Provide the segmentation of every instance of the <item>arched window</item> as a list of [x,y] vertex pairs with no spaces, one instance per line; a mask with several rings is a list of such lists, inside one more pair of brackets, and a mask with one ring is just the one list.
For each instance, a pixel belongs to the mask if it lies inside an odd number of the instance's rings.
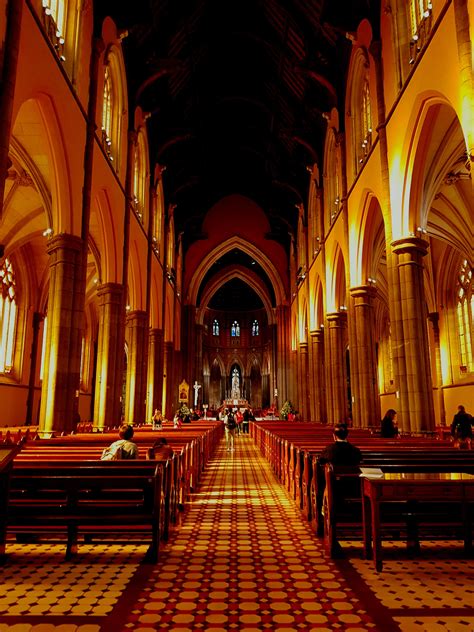
[[111,160],[113,161],[113,157],[111,152],[112,138],[112,114],[113,92],[113,86],[110,68],[108,65],[105,67],[104,78],[103,106],[102,115],[102,138],[105,150]]
[[359,116],[358,115],[356,144],[358,165],[362,164],[365,160],[371,147],[372,141],[372,121],[370,99],[370,94],[368,76],[368,72],[364,78],[364,79],[364,80],[360,97]]
[[219,324],[218,320],[214,319],[212,327],[212,330],[213,336],[219,336]]
[[146,200],[146,185],[147,167],[145,143],[142,133],[138,133],[137,142],[135,146],[133,173],[133,197],[135,211],[139,220],[143,223],[145,222]]
[[42,0],[43,12],[43,21],[48,36],[61,61],[65,62],[65,58],[63,54],[63,48],[65,41],[66,11],[66,6],[67,2],[64,0]]
[[[337,140],[337,131],[332,127],[328,132],[326,141],[325,156],[324,182],[325,186],[325,199],[326,215],[327,219],[326,224],[327,228],[333,223],[337,216],[341,205],[341,196],[340,163],[339,150]],[[319,248],[319,243],[316,247]]]
[[237,320],[232,323],[231,330],[231,336],[234,337],[240,337],[240,326]]
[[258,320],[255,319],[252,324],[252,336],[259,336],[259,325]]
[[45,315],[43,322],[43,326],[42,347],[41,352],[40,371],[40,375],[39,373],[40,380],[43,380],[44,373],[45,367],[46,349],[47,337],[47,315]]
[[351,131],[354,165],[354,175],[359,172],[369,153],[372,143],[372,123],[371,100],[369,81],[369,73],[370,67],[367,53],[363,48],[359,48],[354,57],[352,64],[352,82],[350,92],[350,109],[352,121],[352,127]]
[[458,332],[460,349],[461,372],[474,371],[473,344],[472,346],[474,315],[474,290],[473,270],[465,259],[461,266],[458,278],[457,293],[457,307],[456,305]]
[[15,277],[12,265],[8,258],[5,258],[4,262],[0,270],[1,287],[0,300],[0,373],[10,373],[13,367],[17,315],[16,292],[16,284]]
[[105,153],[113,165],[115,171],[119,172],[120,168],[121,151],[125,141],[122,134],[126,118],[127,99],[124,64],[121,49],[114,45],[109,48],[106,55],[103,70],[103,94],[101,125],[102,129],[102,142]]
[[409,15],[411,36],[410,43],[410,63],[413,64],[417,56],[424,44],[430,31],[431,27],[432,4],[431,0],[410,0],[409,5]]
[[65,13],[65,4],[64,0],[42,0],[43,6],[47,15],[50,15],[55,24],[57,29],[58,35],[64,35]]

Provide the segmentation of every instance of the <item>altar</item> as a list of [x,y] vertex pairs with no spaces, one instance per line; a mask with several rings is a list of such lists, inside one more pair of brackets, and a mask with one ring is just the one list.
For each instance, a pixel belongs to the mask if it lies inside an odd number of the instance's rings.
[[[230,396],[223,400],[223,406],[228,408],[232,408],[236,407],[241,409],[249,407],[249,403],[243,396],[241,388],[241,383],[239,370],[235,366],[232,371],[231,378],[231,387]],[[227,395],[229,394],[227,391]]]
[[227,408],[231,408],[235,407],[242,408],[249,408],[249,404],[248,400],[240,398],[228,398],[223,400],[223,406]]

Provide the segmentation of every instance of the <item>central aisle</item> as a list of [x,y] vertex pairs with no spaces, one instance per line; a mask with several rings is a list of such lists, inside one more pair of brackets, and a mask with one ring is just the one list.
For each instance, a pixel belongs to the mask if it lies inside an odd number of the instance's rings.
[[[188,631],[203,630],[214,632],[229,630],[353,630],[378,629],[333,562],[324,559],[321,546],[301,517],[248,436],[237,437],[235,453],[226,452],[223,442],[210,463],[200,487],[182,525],[162,553],[160,562],[142,586],[134,604],[124,595],[121,601],[127,602],[128,617],[124,629],[145,632],[160,629]],[[385,619],[386,630],[393,629]]]

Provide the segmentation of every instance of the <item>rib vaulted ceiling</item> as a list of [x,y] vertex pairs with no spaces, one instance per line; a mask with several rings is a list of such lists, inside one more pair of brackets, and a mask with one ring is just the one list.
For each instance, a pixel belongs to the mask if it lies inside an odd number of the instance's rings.
[[288,246],[288,230],[294,230],[297,219],[296,204],[307,201],[309,181],[308,166],[321,161],[326,123],[323,115],[336,106],[342,115],[345,100],[344,89],[351,44],[346,34],[354,31],[362,18],[378,24],[379,1],[361,0],[141,0],[130,2],[102,0],[95,3],[98,20],[109,14],[120,28],[129,31],[123,43],[128,76],[131,111],[137,105],[151,114],[148,123],[151,162],[165,165],[164,184],[167,202],[176,204],[175,219],[177,233],[182,232],[185,248],[199,235],[203,216],[213,203],[227,194],[238,193],[250,197],[262,207],[269,217],[272,236]]

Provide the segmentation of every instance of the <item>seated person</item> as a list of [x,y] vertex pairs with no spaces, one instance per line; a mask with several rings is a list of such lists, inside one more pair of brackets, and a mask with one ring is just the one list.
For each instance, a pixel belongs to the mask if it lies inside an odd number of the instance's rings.
[[119,431],[119,435],[120,439],[111,444],[108,448],[105,448],[101,456],[101,460],[112,460],[135,459],[139,458],[138,446],[130,440],[133,437],[134,431],[132,426],[127,424],[122,424]]
[[152,421],[153,429],[161,429],[163,420],[162,414],[160,410],[159,409],[155,409],[152,417]]
[[362,460],[362,455],[361,451],[347,440],[349,431],[346,423],[338,423],[334,425],[333,433],[334,443],[324,448],[319,456],[318,461],[320,464],[331,463],[335,465],[348,466],[358,466]]
[[473,429],[474,421],[471,415],[467,413],[463,405],[459,405],[457,413],[454,416],[451,426],[451,434],[453,438],[461,448],[465,443],[467,447],[471,447],[471,443],[473,435]]
[[[338,466],[358,466],[362,460],[362,455],[361,451],[347,440],[349,431],[346,423],[338,423],[334,425],[333,432],[334,443],[323,449],[318,459],[318,463],[322,465],[328,463]],[[348,484],[346,480],[341,488],[340,483],[333,491],[336,506],[340,509],[344,504],[345,499],[356,493],[360,494],[360,481],[358,479]],[[321,512],[325,519],[329,516],[328,503],[328,495],[325,483],[324,472],[318,473],[318,504],[321,503]],[[341,546],[337,540],[332,540],[330,545],[331,547],[331,556],[336,557],[342,554]],[[329,532],[329,528],[325,526],[326,536]]]
[[154,443],[153,447],[149,448],[147,452],[147,459],[161,461],[165,461],[172,458],[174,454],[173,449],[169,446],[165,437],[161,437]]
[[388,409],[384,417],[381,421],[381,431],[380,436],[384,438],[394,438],[398,437],[398,428],[396,422],[397,412],[393,409]]

